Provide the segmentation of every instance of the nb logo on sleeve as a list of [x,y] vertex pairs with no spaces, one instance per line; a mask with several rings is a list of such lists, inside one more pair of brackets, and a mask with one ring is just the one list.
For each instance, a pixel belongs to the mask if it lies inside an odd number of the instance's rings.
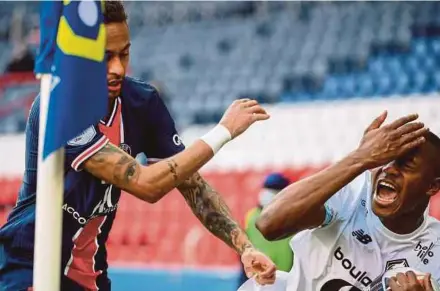
[[357,240],[363,244],[365,244],[365,245],[371,242],[372,242],[372,240],[371,236],[365,233],[363,229],[359,229],[361,230],[353,231],[352,234],[355,238],[356,237]]

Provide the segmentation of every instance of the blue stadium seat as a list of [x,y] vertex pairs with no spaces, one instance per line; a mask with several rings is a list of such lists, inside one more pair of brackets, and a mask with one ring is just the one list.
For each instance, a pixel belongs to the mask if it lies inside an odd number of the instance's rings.
[[[188,114],[178,114],[177,124],[193,119],[204,123],[214,120],[216,112],[222,110],[228,102],[239,96],[254,96],[265,102],[285,101],[290,102],[308,100],[362,97],[367,98],[376,95],[408,94],[418,92],[431,92],[439,88],[440,50],[440,4],[436,2],[382,2],[316,3],[309,5],[293,3],[268,4],[266,14],[258,14],[260,3],[230,2],[207,3],[177,2],[127,2],[133,35],[132,60],[136,60],[131,67],[133,73],[166,84],[171,108]],[[0,7],[0,21],[8,21],[14,4],[8,3]],[[0,42],[0,69],[9,58],[10,48]],[[28,94],[24,91],[6,94],[7,101]]]

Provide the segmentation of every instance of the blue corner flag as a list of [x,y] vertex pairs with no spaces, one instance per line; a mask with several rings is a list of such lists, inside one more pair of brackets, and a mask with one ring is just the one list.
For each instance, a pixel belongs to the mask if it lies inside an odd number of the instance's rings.
[[41,37],[40,52],[36,60],[35,69],[36,74],[52,74],[52,83],[47,118],[46,132],[44,142],[43,158],[62,147],[70,140],[92,125],[97,123],[106,113],[108,94],[106,75],[106,62],[105,55],[106,35],[102,12],[104,1],[65,1],[42,1],[40,9],[40,29]]

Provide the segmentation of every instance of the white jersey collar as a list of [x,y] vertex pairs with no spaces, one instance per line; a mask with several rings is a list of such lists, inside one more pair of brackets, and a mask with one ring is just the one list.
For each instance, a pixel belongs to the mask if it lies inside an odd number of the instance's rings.
[[393,232],[387,228],[386,227],[376,215],[376,224],[378,228],[378,230],[388,237],[394,240],[400,241],[405,240],[410,240],[415,237],[416,237],[425,230],[427,223],[427,218],[425,215],[422,223],[417,229],[410,233],[406,234],[398,234]]

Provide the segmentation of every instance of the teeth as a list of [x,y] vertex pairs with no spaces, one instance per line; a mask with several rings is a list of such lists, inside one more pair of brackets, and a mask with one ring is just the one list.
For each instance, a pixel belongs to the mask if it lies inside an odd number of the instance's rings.
[[385,202],[392,202],[396,199],[394,198],[387,198],[379,196],[376,198],[378,199]]
[[382,181],[380,183],[381,186],[384,186],[392,189],[395,190],[395,187],[392,185],[386,182]]

